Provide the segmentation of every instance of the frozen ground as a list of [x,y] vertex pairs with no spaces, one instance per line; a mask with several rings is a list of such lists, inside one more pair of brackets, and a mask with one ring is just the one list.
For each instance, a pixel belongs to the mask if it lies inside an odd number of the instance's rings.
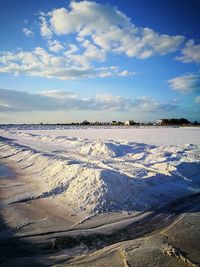
[[2,158],[10,159],[29,173],[29,181],[31,185],[29,190],[15,196],[12,202],[24,202],[36,199],[47,199],[53,196],[63,206],[63,210],[68,209],[74,214],[83,212],[87,216],[107,211],[140,211],[151,210],[181,196],[197,192],[200,188],[200,128],[116,128],[112,129],[108,128],[50,129],[22,129],[16,128],[0,130],[1,140],[0,154]]

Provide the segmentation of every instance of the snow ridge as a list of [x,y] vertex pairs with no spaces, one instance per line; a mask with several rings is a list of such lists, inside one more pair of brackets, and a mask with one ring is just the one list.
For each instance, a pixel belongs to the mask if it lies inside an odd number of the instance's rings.
[[199,191],[200,187],[200,147],[196,145],[156,146],[126,141],[89,140],[77,138],[69,138],[65,136],[51,136],[47,134],[35,134],[34,132],[26,133],[18,131],[1,131],[0,147],[1,159],[14,161],[21,173],[26,173],[29,191],[16,195],[12,202],[28,201],[41,198],[51,198],[71,208],[74,213],[86,211],[91,214],[109,211],[142,211],[155,208],[165,203],[178,197]]

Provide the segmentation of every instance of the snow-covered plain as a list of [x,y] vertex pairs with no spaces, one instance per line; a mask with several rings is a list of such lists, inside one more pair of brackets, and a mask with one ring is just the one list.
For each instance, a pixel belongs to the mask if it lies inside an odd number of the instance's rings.
[[200,128],[108,128],[71,128],[63,129],[62,127],[48,128],[41,128],[5,128],[0,130],[0,150],[1,158],[14,161],[17,167],[26,171],[30,184],[30,190],[16,195],[14,201],[23,201],[53,197],[74,214],[84,212],[91,214],[108,211],[142,211],[154,209],[172,200],[185,195],[200,191]]

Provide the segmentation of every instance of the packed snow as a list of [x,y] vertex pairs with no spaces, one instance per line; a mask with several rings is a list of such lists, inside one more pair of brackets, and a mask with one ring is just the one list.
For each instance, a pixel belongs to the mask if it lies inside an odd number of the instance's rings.
[[50,129],[22,129],[18,127],[0,129],[0,155],[3,160],[12,160],[17,168],[26,172],[29,185],[29,191],[16,195],[14,201],[18,202],[51,197],[60,201],[63,206],[69,207],[74,213],[86,211],[90,214],[109,211],[142,211],[150,209],[155,209],[173,199],[200,191],[200,128],[106,128]]
[[0,129],[7,129],[17,131],[24,133],[32,133],[42,135],[46,135],[58,137],[74,137],[83,139],[98,140],[113,140],[117,141],[122,140],[131,141],[148,144],[159,145],[180,145],[189,143],[190,144],[196,144],[200,145],[200,127],[176,127],[142,126],[105,126],[101,127],[89,126],[67,126],[45,125],[1,125]]

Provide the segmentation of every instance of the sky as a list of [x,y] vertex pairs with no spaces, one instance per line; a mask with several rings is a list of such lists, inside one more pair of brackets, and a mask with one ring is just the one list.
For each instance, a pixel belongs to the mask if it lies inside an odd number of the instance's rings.
[[200,0],[168,0],[164,1],[154,0],[98,0],[94,1],[42,0],[31,1],[21,0],[0,1],[0,123],[61,123],[87,120],[92,121],[133,120],[137,122],[145,122],[165,118],[178,118],[183,117],[193,121],[200,121],[200,23],[199,16]]

